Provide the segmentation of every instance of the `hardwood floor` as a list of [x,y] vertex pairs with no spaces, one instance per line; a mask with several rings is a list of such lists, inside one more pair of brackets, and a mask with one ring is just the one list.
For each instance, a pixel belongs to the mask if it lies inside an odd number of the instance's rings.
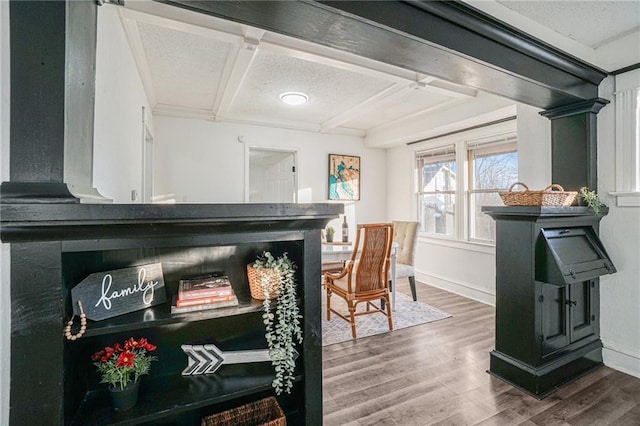
[[[494,344],[494,308],[418,282],[418,299],[452,314],[452,318],[358,340],[327,346],[323,350],[324,425],[613,425],[640,425],[640,379],[603,367],[562,388],[554,394],[540,401],[487,374],[490,353]],[[399,282],[399,291],[409,293],[407,279]]]

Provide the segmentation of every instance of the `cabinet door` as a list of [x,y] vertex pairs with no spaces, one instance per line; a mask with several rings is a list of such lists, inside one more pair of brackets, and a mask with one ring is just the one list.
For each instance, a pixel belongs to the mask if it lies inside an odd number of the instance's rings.
[[595,283],[591,280],[569,285],[569,298],[568,303],[571,307],[570,339],[571,343],[594,334],[595,332],[594,302],[593,298]]
[[542,355],[544,356],[552,353],[564,347],[569,344],[568,316],[567,295],[567,287],[541,283],[539,299],[541,306],[542,344]]

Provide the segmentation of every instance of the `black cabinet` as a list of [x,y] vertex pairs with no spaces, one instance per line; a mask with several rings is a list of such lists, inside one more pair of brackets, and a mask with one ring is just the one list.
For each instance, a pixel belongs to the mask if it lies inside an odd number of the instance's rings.
[[[213,375],[181,376],[188,360],[180,345],[213,343],[226,351],[266,349],[261,302],[251,299],[246,274],[246,266],[266,249],[277,255],[286,252],[297,265],[298,297],[303,317],[304,342],[298,350],[293,391],[278,397],[290,424],[322,424],[320,287],[320,231],[331,218],[339,216],[341,207],[333,205],[208,205],[189,206],[96,205],[26,205],[2,204],[2,239],[11,243],[11,276],[12,320],[10,415],[11,425],[32,424],[34,418],[48,419],[46,423],[78,425],[198,424],[204,416],[272,395],[273,367],[268,363],[224,365]],[[90,273],[161,262],[169,300],[176,291],[179,279],[211,272],[221,272],[229,276],[239,301],[239,306],[172,316],[169,302],[101,321],[89,321],[86,335],[75,341],[66,341],[62,335],[62,327],[72,313],[70,290]],[[130,338],[145,337],[158,347],[150,375],[142,378],[138,404],[129,411],[118,413],[113,411],[105,385],[100,385],[90,355],[104,346]]]
[[536,290],[540,323],[539,335],[541,342],[541,355],[544,360],[571,344],[588,337],[597,336],[599,332],[597,319],[599,309],[597,283],[596,279],[562,286],[539,282],[536,282]]
[[496,343],[490,357],[490,373],[540,398],[548,395],[561,385],[602,365],[601,344],[599,333],[599,276],[616,271],[598,237],[598,227],[601,216],[595,216],[583,207],[483,207],[484,211],[496,220]]

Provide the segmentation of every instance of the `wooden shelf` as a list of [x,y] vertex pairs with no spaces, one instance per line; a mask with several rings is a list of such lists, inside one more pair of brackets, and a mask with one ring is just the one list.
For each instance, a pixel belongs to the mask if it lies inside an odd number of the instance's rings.
[[[201,417],[273,394],[274,367],[269,363],[225,365],[213,375],[194,377],[180,375],[188,360],[180,345],[218,343],[226,351],[265,348],[262,301],[252,299],[246,280],[246,266],[262,251],[287,252],[298,266],[298,302],[301,308],[304,340],[298,351],[295,389],[291,395],[279,395],[278,399],[292,424],[319,425],[322,421],[322,354],[319,336],[321,332],[320,295],[317,291],[321,255],[320,230],[337,212],[333,206],[234,205],[180,206],[56,206],[3,205],[1,220],[7,241],[12,244],[12,306],[26,307],[26,313],[13,312],[12,355],[11,424],[31,424],[35,418],[66,425],[199,425]],[[230,278],[239,301],[238,306],[171,315],[169,302],[99,321],[89,321],[85,335],[79,340],[62,342],[61,327],[71,314],[71,290],[89,274],[149,263],[162,263],[167,299],[171,299],[181,277],[223,270]],[[158,346],[158,361],[142,380],[138,404],[129,412],[115,413],[105,384],[100,386],[98,374],[90,363],[91,355],[100,347],[142,334]],[[47,402],[33,405],[34,400]]]
[[238,306],[175,314],[171,314],[170,309],[170,304],[167,303],[106,320],[95,322],[89,322],[84,337],[89,337],[121,332],[125,332],[179,323],[197,321],[202,321],[244,314],[263,310],[262,301],[252,299],[239,301]]
[[[150,377],[143,378],[140,389],[137,405],[130,410],[119,413],[113,410],[107,389],[87,393],[71,424],[76,425],[134,425],[152,422],[159,422],[172,416],[259,393],[272,391],[271,383],[274,377],[273,370],[269,363],[224,366],[214,375],[160,377],[144,381]],[[296,376],[296,382],[302,381],[302,376]]]

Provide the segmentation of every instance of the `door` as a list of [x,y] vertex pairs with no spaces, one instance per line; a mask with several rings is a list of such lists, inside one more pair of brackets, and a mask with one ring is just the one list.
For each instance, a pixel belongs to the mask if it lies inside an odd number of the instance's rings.
[[542,327],[542,356],[549,355],[581,339],[594,335],[597,331],[595,290],[596,280],[590,280],[582,282],[561,286],[545,283],[536,283],[540,286],[538,300],[541,306],[540,313],[540,319]]
[[570,299],[568,303],[571,307],[571,341],[572,343],[578,340],[595,334],[596,314],[594,297],[596,284],[595,280],[583,281],[585,282],[575,283],[570,285]]
[[567,293],[568,287],[564,286],[558,286],[546,283],[539,283],[535,283],[539,286],[538,301],[540,305],[540,319],[542,327],[542,355],[546,356],[568,345],[570,340],[568,325],[568,319]]
[[295,203],[297,190],[296,175],[296,153],[293,151],[287,151],[273,150],[261,148],[249,148],[249,177],[248,202],[253,203]]

